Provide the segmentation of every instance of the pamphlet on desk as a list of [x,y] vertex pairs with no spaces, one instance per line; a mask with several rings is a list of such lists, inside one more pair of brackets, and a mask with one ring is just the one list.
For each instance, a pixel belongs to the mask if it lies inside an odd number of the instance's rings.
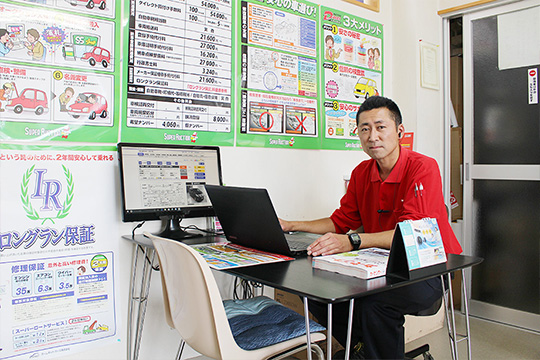
[[340,273],[341,274],[353,276],[364,279],[368,279],[385,275],[390,250],[375,248],[367,248],[365,249],[336,254],[314,257],[312,264],[314,268]]
[[437,221],[433,218],[425,218],[418,220],[408,220],[397,224],[391,250],[371,248],[313,258],[313,267],[334,272],[366,279],[387,275],[405,278],[413,278],[417,276],[421,276],[424,270],[443,265],[447,260]]
[[420,276],[427,271],[433,270],[437,267],[443,267],[447,260],[437,220],[433,218],[425,218],[418,220],[408,220],[397,224],[394,235],[387,271],[387,275],[410,279]]
[[208,244],[192,245],[192,248],[200,253],[211,268],[219,270],[241,267],[274,262],[294,260],[294,258],[282,255],[270,253],[249,248],[244,247],[236,244],[226,242],[224,243],[212,243]]

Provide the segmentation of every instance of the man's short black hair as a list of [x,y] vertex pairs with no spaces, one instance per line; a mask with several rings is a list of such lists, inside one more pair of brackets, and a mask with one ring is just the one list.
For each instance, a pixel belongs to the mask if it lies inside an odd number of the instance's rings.
[[394,121],[396,125],[396,129],[402,122],[402,119],[400,110],[396,103],[392,100],[388,98],[380,96],[371,96],[363,102],[358,111],[356,117],[356,122],[358,127],[359,123],[359,119],[362,112],[380,108],[384,108],[388,109],[391,113]]

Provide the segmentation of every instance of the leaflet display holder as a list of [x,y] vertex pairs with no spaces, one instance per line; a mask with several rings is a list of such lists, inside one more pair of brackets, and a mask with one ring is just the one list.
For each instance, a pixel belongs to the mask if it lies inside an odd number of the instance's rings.
[[389,276],[412,280],[432,273],[435,271],[444,271],[446,268],[446,256],[439,228],[436,219],[432,218],[426,218],[419,220],[408,220],[397,224],[395,231],[387,266],[386,275]]

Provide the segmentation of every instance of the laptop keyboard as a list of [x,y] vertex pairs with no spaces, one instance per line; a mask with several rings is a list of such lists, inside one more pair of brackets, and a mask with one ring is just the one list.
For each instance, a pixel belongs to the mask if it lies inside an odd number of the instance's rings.
[[293,238],[298,238],[298,234],[290,234],[286,233],[284,234],[290,249],[293,250],[306,250],[307,248],[310,244],[309,240],[313,239],[312,241],[316,240],[320,235],[303,233],[303,238],[307,239],[303,241],[301,240],[296,240]]

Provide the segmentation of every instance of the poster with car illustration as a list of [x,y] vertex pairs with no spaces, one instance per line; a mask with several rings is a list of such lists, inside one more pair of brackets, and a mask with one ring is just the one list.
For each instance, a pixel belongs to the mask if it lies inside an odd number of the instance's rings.
[[20,0],[17,4],[3,2],[0,8],[0,140],[84,142],[117,142],[119,121],[115,121],[115,114],[119,109],[121,94],[114,89],[120,87],[120,66],[115,61],[121,50],[114,45],[119,43],[120,34],[115,32],[120,22],[120,9],[113,10],[115,3],[111,2],[101,11],[98,2],[93,3],[109,20],[94,17],[88,3],[80,8],[86,8],[78,16],[63,10],[78,7],[64,0],[46,1],[32,1],[32,6],[27,6],[29,2]]
[[113,18],[115,14],[115,0],[13,0],[16,2],[23,3],[39,4],[48,7],[67,10],[84,14]]
[[321,63],[323,78],[321,85],[322,89],[324,122],[321,132],[323,134],[322,143],[322,148],[339,149],[361,149],[356,124],[356,113],[360,104],[371,96],[383,95],[383,25],[333,9],[321,7],[321,22],[320,41],[323,59]]
[[0,75],[0,116],[3,121],[76,125],[113,126],[114,97],[112,93],[113,85],[113,76],[105,74],[83,73],[68,70],[64,71],[13,65],[2,65]]
[[115,22],[60,13],[43,9],[39,11],[33,8],[6,4],[0,8],[0,59],[43,65],[88,69],[110,72],[114,71],[114,36]]
[[284,148],[319,148],[319,107],[317,99],[320,95],[317,35],[319,16],[319,6],[306,1],[288,2],[274,2],[242,1],[241,9],[243,29],[240,33],[241,51],[241,80],[240,89],[241,118],[236,143],[241,146],[254,146]]

